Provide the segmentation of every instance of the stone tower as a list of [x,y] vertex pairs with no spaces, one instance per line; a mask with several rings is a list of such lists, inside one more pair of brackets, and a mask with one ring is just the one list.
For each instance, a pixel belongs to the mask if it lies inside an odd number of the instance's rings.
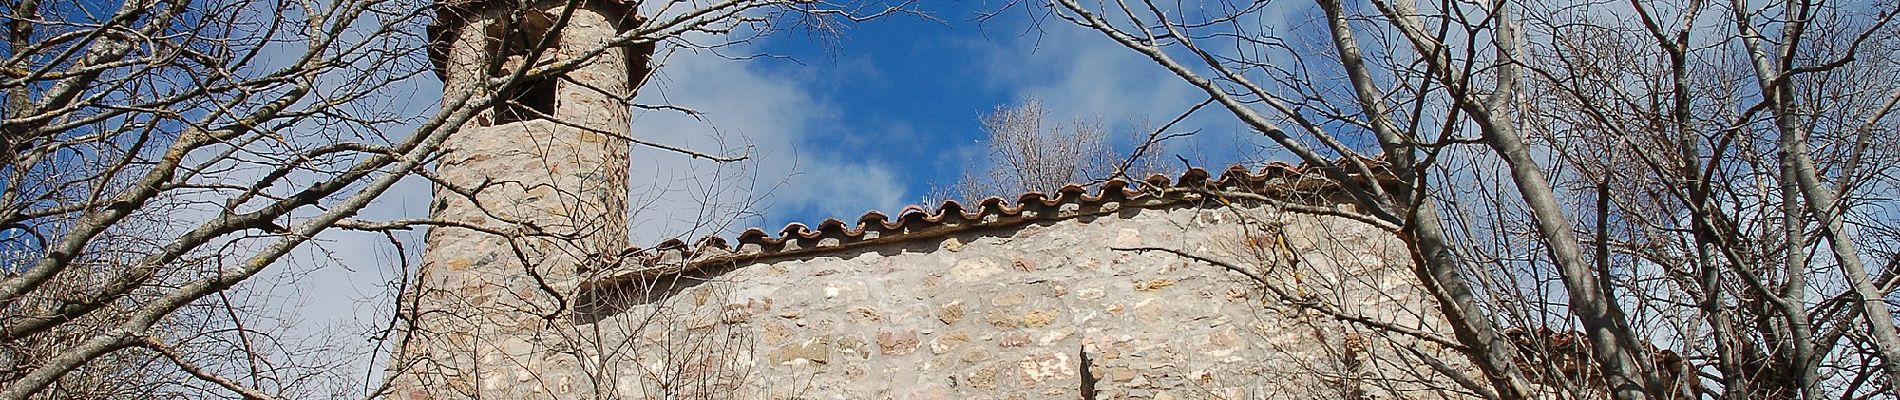
[[524,9],[512,1],[449,1],[440,4],[436,21],[430,28],[431,54],[448,100],[468,92],[477,99],[498,93],[505,102],[483,111],[450,137],[436,166],[437,180],[430,212],[433,219],[483,228],[443,226],[430,229],[412,297],[404,298],[405,338],[389,371],[395,377],[392,398],[422,399],[571,397],[584,387],[570,319],[574,289],[583,274],[627,248],[626,193],[630,120],[628,102],[646,75],[652,46],[617,47],[562,75],[530,80],[509,88],[494,88],[488,83],[524,67],[543,67],[602,48],[616,35],[633,28],[639,22],[633,5],[613,0],[544,1]]

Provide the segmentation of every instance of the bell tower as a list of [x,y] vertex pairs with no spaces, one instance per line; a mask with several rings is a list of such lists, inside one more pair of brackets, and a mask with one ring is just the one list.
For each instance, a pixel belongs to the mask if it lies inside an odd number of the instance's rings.
[[[391,399],[530,398],[586,397],[592,390],[580,364],[587,361],[574,346],[573,292],[586,270],[627,248],[626,206],[631,98],[647,75],[652,46],[609,46],[613,38],[639,24],[634,4],[613,0],[542,1],[446,0],[437,4],[437,18],[429,28],[430,58],[444,84],[445,102],[467,95],[472,103],[493,96],[495,101],[451,135],[435,165],[435,187],[429,215],[439,223],[427,232],[423,261],[401,307],[403,335],[389,368],[394,377]],[[591,56],[573,69],[555,73],[563,63]],[[528,77],[510,80],[525,69]]]

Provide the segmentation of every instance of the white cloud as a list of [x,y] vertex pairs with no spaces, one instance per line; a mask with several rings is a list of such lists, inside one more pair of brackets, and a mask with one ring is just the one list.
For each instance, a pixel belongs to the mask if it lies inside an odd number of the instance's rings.
[[818,210],[822,215],[807,216],[805,222],[814,224],[823,218],[834,217],[851,221],[867,210],[896,211],[907,198],[902,186],[897,183],[900,177],[887,168],[871,164],[850,162],[815,163],[805,168],[803,173],[793,179],[797,184],[782,188],[777,192],[777,197],[790,204],[804,205],[811,209]]
[[[708,52],[675,52],[660,73],[638,96],[642,104],[664,103],[700,111],[704,122],[678,112],[655,110],[635,112],[634,135],[639,138],[701,150],[737,154],[749,150],[753,159],[739,165],[722,165],[649,148],[635,147],[633,169],[636,201],[644,200],[648,208],[635,213],[635,244],[653,243],[666,237],[691,237],[730,233],[751,224],[789,220],[815,222],[829,216],[852,217],[871,209],[889,210],[900,206],[907,193],[893,167],[825,145],[843,138],[828,138],[840,131],[840,113],[832,103],[815,95],[799,72],[762,68],[769,60],[732,61]],[[734,215],[753,205],[766,215]],[[733,217],[747,217],[734,223],[719,223]]]
[[1013,37],[987,47],[984,55],[990,74],[989,85],[1016,89],[1019,98],[1035,97],[1042,99],[1046,110],[1055,115],[1101,116],[1107,118],[1118,118],[1180,111],[1200,100],[1195,89],[1158,67],[1153,62],[1090,31],[1067,25],[1052,25],[1045,34]]
[[[1115,133],[1130,133],[1138,129],[1148,129],[1164,123],[1206,98],[1204,93],[1141,54],[1123,47],[1100,34],[1059,20],[1048,19],[1040,30],[1007,37],[990,36],[992,41],[978,46],[987,71],[985,84],[1014,92],[1017,99],[1040,98],[1051,124],[1078,118],[1089,119],[1099,118]],[[1170,154],[1160,155],[1164,160],[1179,154],[1198,163],[1223,165],[1196,165],[1213,168],[1259,156],[1248,152],[1264,142],[1216,105],[1204,109],[1169,132],[1201,131],[1193,137],[1169,142]],[[1004,27],[1000,31],[1019,32],[1023,30]]]

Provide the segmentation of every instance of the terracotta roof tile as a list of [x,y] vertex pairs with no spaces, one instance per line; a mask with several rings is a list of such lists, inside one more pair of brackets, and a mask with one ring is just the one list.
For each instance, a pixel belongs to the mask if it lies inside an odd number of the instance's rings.
[[[691,271],[707,265],[758,260],[766,258],[807,255],[880,244],[935,237],[971,230],[1113,213],[1125,208],[1158,208],[1203,200],[1208,191],[1241,191],[1283,198],[1295,193],[1321,193],[1331,191],[1336,183],[1315,167],[1274,162],[1255,172],[1236,164],[1225,169],[1217,178],[1205,169],[1192,168],[1173,179],[1159,173],[1138,181],[1112,180],[1102,183],[1093,195],[1084,184],[1067,184],[1052,193],[1029,192],[1018,195],[1013,203],[1000,197],[987,197],[969,205],[950,199],[933,208],[916,205],[905,206],[892,217],[876,210],[864,213],[853,222],[827,218],[815,225],[793,222],[774,232],[758,227],[746,229],[730,240],[716,236],[706,237],[689,247],[683,240],[668,240],[651,249],[629,249],[615,266],[601,272],[606,276],[591,282],[590,286],[649,279]],[[1379,159],[1368,159],[1383,185],[1390,176]]]

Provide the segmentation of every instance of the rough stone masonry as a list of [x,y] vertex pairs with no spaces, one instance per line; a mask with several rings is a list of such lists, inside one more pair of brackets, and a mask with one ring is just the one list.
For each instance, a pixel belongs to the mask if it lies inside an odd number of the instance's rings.
[[1098,217],[1044,221],[827,251],[733,263],[730,267],[687,278],[622,283],[629,306],[584,319],[629,351],[612,355],[603,374],[615,377],[616,398],[690,398],[713,391],[747,399],[1009,399],[1084,398],[1107,399],[1434,398],[1462,396],[1411,351],[1445,358],[1450,352],[1432,343],[1347,324],[1296,307],[1242,275],[1166,252],[1119,250],[1148,247],[1174,249],[1251,268],[1288,296],[1333,305],[1338,312],[1407,329],[1445,334],[1430,313],[1430,299],[1412,286],[1407,251],[1389,233],[1346,219],[1204,203],[1161,208],[1126,208]]
[[[429,230],[414,290],[403,301],[400,312],[407,326],[388,373],[395,375],[392,397],[410,399],[498,398],[546,398],[555,393],[576,393],[587,384],[576,359],[570,299],[584,268],[627,248],[626,194],[629,158],[630,110],[622,103],[645,74],[645,54],[627,50],[600,57],[560,78],[529,82],[501,96],[511,102],[476,117],[451,136],[435,166],[436,180],[430,218],[453,224]],[[484,81],[516,72],[536,44],[551,44],[542,60],[563,60],[608,44],[611,38],[631,25],[631,6],[610,1],[587,1],[571,13],[564,29],[549,29],[566,3],[548,2],[516,13],[496,1],[442,2],[436,23],[430,27],[431,49],[448,98],[465,94],[488,95]]]

